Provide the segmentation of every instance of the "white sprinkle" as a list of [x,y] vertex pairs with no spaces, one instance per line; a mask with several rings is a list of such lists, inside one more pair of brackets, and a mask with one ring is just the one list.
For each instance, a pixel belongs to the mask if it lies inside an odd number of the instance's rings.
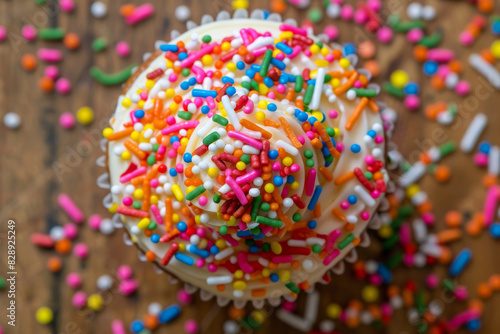
[[243,145],[242,149],[243,153],[251,155],[258,154],[259,154],[260,150],[249,145]]
[[231,187],[226,183],[220,187],[218,191],[222,194],[224,194],[231,190]]
[[113,279],[108,275],[101,275],[97,280],[97,286],[99,290],[105,291],[110,290],[113,284]]
[[270,36],[271,37],[266,37],[260,36],[253,42],[247,46],[247,50],[251,52],[252,51],[259,48],[270,45],[274,44],[274,37]]
[[92,15],[96,18],[102,18],[106,16],[107,12],[107,5],[100,1],[95,1],[91,6],[90,10]]
[[208,119],[205,124],[198,129],[196,133],[198,137],[204,137],[208,132],[210,130],[214,123],[211,119]]
[[481,56],[477,54],[470,54],[469,61],[470,65],[483,75],[496,89],[500,89],[500,73],[490,64],[483,60]]
[[19,115],[13,112],[9,112],[4,115],[3,120],[5,126],[10,129],[16,129],[20,127],[21,123],[21,119]]
[[500,148],[497,146],[491,146],[488,159],[488,174],[495,175],[493,176],[498,176],[500,173]]
[[313,110],[317,110],[319,107],[323,87],[324,83],[325,74],[326,74],[325,68],[321,67],[320,66],[317,71],[316,79],[311,102],[309,106],[309,108]]
[[400,177],[399,182],[400,185],[405,188],[411,184],[415,183],[417,181],[424,175],[426,171],[426,165],[419,161],[414,164],[407,172]]
[[207,280],[206,279],[208,285],[212,285],[227,284],[232,282],[232,276],[230,275],[226,275],[228,276],[216,276],[208,277]]
[[189,7],[182,5],[180,6],[178,6],[175,10],[175,17],[182,22],[184,22],[188,20],[190,18],[191,14]]
[[370,207],[374,206],[376,203],[376,202],[366,190],[360,185],[356,185],[354,189],[354,190],[359,197]]
[[220,260],[224,259],[228,257],[234,253],[234,248],[230,247],[228,247],[224,249],[217,254],[215,256],[215,260]]
[[471,152],[477,141],[479,137],[483,131],[487,123],[487,119],[486,115],[482,113],[478,113],[474,118],[470,124],[460,143],[460,147],[463,152],[467,153]]
[[287,143],[282,140],[278,140],[276,143],[276,146],[280,148],[282,148],[288,153],[294,156],[297,156],[299,152],[297,148],[296,148],[290,144]]
[[235,129],[235,130],[240,131],[242,127],[243,126],[239,123],[239,119],[233,107],[232,108],[231,102],[228,96],[224,95],[221,100],[221,101],[231,123]]

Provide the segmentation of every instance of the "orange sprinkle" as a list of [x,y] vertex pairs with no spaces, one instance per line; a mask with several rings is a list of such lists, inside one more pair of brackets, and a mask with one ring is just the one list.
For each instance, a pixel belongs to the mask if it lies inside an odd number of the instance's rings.
[[278,118],[287,136],[290,140],[292,144],[295,148],[300,148],[303,146],[297,138],[296,135],[292,129],[288,121],[282,116]]
[[148,212],[150,208],[150,201],[151,191],[150,180],[147,179],[147,176],[143,183],[143,191],[142,206],[142,210]]
[[335,217],[344,222],[346,221],[346,216],[341,212],[339,208],[334,208],[333,210],[332,208],[332,213]]
[[266,290],[264,289],[253,289],[251,292],[252,297],[262,297],[266,296]]
[[345,129],[349,131],[350,131],[360,116],[362,112],[368,103],[369,102],[368,98],[364,97],[362,97],[359,102],[355,109],[349,117],[345,125]]
[[143,174],[142,176],[140,176],[136,177],[131,180],[131,184],[137,187],[139,185],[143,183],[146,178]]
[[173,210],[172,206],[172,202],[171,198],[167,197],[166,199],[165,197],[165,229],[167,232],[171,229],[172,225],[172,210]]
[[315,138],[310,141],[313,147],[315,147],[317,149],[321,149],[323,145],[322,146],[322,142],[317,138]]
[[333,176],[331,172],[324,166],[320,166],[319,169],[319,171],[326,180],[330,182],[333,180]]
[[246,128],[250,130],[260,132],[265,139],[270,139],[272,136],[272,134],[266,130],[260,127],[254,123],[244,118],[240,120],[240,124]]
[[112,141],[126,137],[130,135],[134,130],[133,128],[129,128],[122,130],[111,134],[107,136],[108,141]]
[[343,184],[347,182],[355,177],[355,175],[353,171],[351,171],[337,177],[334,181],[334,184],[338,186]]
[[334,89],[334,91],[335,95],[339,96],[347,92],[354,84],[358,77],[358,72],[354,71],[353,73],[348,79],[345,83],[338,87]]
[[156,258],[156,256],[154,252],[152,251],[148,251],[145,255],[147,260],[150,262],[153,262]]
[[340,154],[334,146],[327,132],[319,121],[314,122],[314,126],[319,134],[321,138],[326,144],[327,148],[334,158],[336,158],[340,157]]
[[145,159],[146,158],[146,154],[144,151],[140,150],[138,146],[132,142],[128,140],[127,139],[124,143],[124,146],[141,160]]

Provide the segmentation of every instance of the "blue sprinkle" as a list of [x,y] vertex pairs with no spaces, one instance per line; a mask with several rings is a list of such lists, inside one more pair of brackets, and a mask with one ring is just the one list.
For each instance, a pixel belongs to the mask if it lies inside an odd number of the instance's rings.
[[175,255],[175,258],[179,261],[187,265],[192,266],[194,263],[194,259],[191,257],[182,253],[177,252]]
[[347,201],[348,199],[349,204],[353,205],[356,204],[358,199],[357,198],[355,195],[349,195]]
[[185,52],[181,52],[183,53],[179,53],[178,57],[181,61],[187,58],[188,56],[189,55]]
[[317,221],[316,220],[312,220],[308,222],[308,228],[311,229],[315,229],[317,225]]
[[465,267],[469,262],[471,260],[472,254],[471,250],[466,248],[461,251],[456,257],[451,264],[449,268],[449,273],[452,277],[456,277],[457,276],[463,271]]
[[188,90],[190,86],[189,82],[187,81],[183,81],[180,85],[181,89],[186,90]]
[[354,145],[351,145],[351,151],[354,153],[358,153],[362,150],[361,149],[360,145],[356,144],[352,144]]
[[169,171],[170,176],[174,177],[177,176],[178,173],[177,172],[175,168],[171,168]]
[[423,70],[426,75],[433,75],[437,72],[438,68],[438,63],[434,61],[426,61],[423,66]]
[[271,57],[271,64],[281,70],[284,70],[286,68],[286,64],[283,62],[273,57],[272,59]]
[[231,86],[226,89],[226,93],[228,96],[232,96],[236,93],[236,89],[232,86]]
[[252,69],[248,69],[245,71],[245,75],[249,77],[251,79],[253,79],[256,73],[257,72]]
[[237,236],[241,238],[249,237],[252,236],[252,232],[251,234],[250,230],[238,230],[237,232]]
[[193,77],[188,80],[188,81],[191,86],[194,86],[197,82],[195,77]]
[[145,112],[143,110],[139,109],[140,110],[136,110],[134,114],[135,117],[139,119],[143,118],[145,114]]
[[158,243],[160,240],[160,235],[156,234],[153,234],[150,239],[153,243]]
[[495,22],[494,22],[491,27],[491,30],[493,34],[498,36],[499,34],[500,36],[500,20],[499,20]]
[[214,99],[217,95],[217,92],[213,90],[194,89],[192,91],[192,96],[195,97],[200,97],[205,98],[209,96],[213,97]]
[[371,138],[375,138],[376,136],[376,131],[374,130],[369,130],[367,133],[367,135],[371,137]]
[[277,150],[269,150],[268,153],[268,157],[273,160],[278,158],[279,154]]
[[170,51],[173,52],[177,52],[178,50],[178,46],[173,44],[164,44],[160,46],[160,50],[164,52]]
[[189,163],[192,161],[192,154],[188,152],[186,152],[185,154],[184,152],[183,158],[184,162]]
[[299,121],[303,122],[307,121],[309,116],[308,115],[306,112],[299,111],[299,113],[297,117]]
[[314,125],[315,122],[319,120],[315,117],[312,116],[308,118],[309,123],[312,125]]
[[287,76],[282,74],[279,79],[279,83],[284,85],[288,83],[288,78]]
[[466,329],[470,331],[478,331],[481,327],[481,320],[479,319],[473,319],[466,323]]
[[227,76],[225,76],[221,78],[222,83],[227,84],[225,83],[230,83],[232,86],[234,83],[234,79],[231,78]]
[[378,263],[377,272],[381,277],[384,283],[388,283],[392,281],[392,274],[390,270],[383,264],[382,263]]
[[182,222],[177,223],[176,228],[177,226],[177,229],[181,232],[185,232],[187,230],[187,226],[186,223],[181,221]]
[[178,137],[176,136],[172,136],[170,139],[170,144],[172,144],[176,142],[179,142],[180,141]]
[[481,142],[479,146],[479,150],[480,152],[488,155],[490,152],[490,150],[491,146],[489,142]]
[[265,77],[263,80],[263,83],[268,87],[272,87],[274,84],[273,80],[269,77]]
[[269,11],[264,10],[263,13],[263,19],[266,20],[269,16],[270,15]]
[[143,331],[145,327],[141,320],[136,320],[131,323],[130,328],[133,333],[139,333]]
[[273,181],[275,185],[275,186],[279,187],[283,185],[284,181],[282,177],[280,176],[275,176],[273,179]]
[[261,66],[257,64],[253,64],[252,66],[251,64],[251,69],[257,72],[261,72],[260,71]]
[[255,245],[253,245],[249,247],[249,251],[252,253],[257,253],[259,251],[259,247]]
[[312,211],[316,205],[322,191],[322,187],[320,186],[316,186],[310,201],[307,207],[308,210]]
[[405,85],[404,90],[407,95],[415,95],[419,93],[419,87],[417,83],[413,82],[409,82],[409,83]]
[[267,106],[267,108],[268,110],[273,112],[277,110],[277,105],[273,103],[269,103]]
[[190,245],[188,250],[192,253],[201,257],[206,258],[210,256],[210,252],[208,250],[204,250],[200,249],[195,245]]
[[239,70],[243,70],[245,67],[245,63],[242,61],[238,61],[236,65],[237,69]]
[[344,53],[347,57],[347,55],[356,54],[357,51],[355,46],[352,44],[349,43],[344,45]]
[[208,114],[210,110],[210,108],[206,105],[204,105],[201,109],[202,114]]
[[489,231],[491,236],[496,239],[500,238],[500,223],[496,222],[496,223],[491,224],[490,229]]
[[279,280],[279,276],[276,274],[274,273],[270,275],[270,278],[272,282],[277,282]]
[[161,324],[165,324],[170,322],[179,316],[181,312],[181,308],[176,304],[174,304],[164,310],[160,313],[158,317],[159,321]]
[[214,255],[218,254],[220,251],[219,247],[218,247],[214,245],[210,248],[210,252]]
[[275,44],[276,48],[277,48],[282,51],[286,54],[288,55],[293,53],[293,49],[284,43],[280,42]]
[[292,175],[288,175],[287,178],[287,184],[292,184],[295,180],[294,176]]
[[327,157],[331,155],[331,153],[327,147],[325,142],[322,142],[322,146],[323,145],[321,149],[323,156]]

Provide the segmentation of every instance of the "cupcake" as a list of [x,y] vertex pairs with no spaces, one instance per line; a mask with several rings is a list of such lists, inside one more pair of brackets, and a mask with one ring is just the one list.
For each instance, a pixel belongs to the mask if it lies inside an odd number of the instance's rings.
[[342,259],[355,257],[354,247],[369,243],[365,231],[377,215],[389,184],[389,177],[385,167],[386,135],[392,124],[384,119],[384,108],[374,100],[380,89],[369,82],[370,73],[355,68],[357,57],[339,45],[329,45],[291,22],[285,23],[257,19],[239,18],[207,23],[191,30],[167,43],[157,43],[158,49],[136,70],[123,89],[108,128],[104,130],[111,195],[107,207],[120,218],[128,237],[148,260],[174,277],[200,289],[206,297],[216,296],[221,304],[233,300],[241,305],[249,300],[260,306],[266,299],[276,304],[284,296],[294,297],[318,282],[328,282],[330,270],[342,271]]

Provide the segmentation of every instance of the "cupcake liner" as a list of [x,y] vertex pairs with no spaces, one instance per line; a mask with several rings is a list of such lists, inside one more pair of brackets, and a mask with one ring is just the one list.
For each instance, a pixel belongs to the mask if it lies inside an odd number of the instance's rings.
[[[233,307],[244,308],[248,301],[252,302],[253,307],[257,309],[262,308],[266,302],[273,307],[279,306],[283,299],[294,300],[292,296],[287,295],[254,300],[238,300],[212,294],[184,281],[184,288],[188,294],[195,294],[198,290],[201,301],[210,301],[214,296],[219,307],[223,307],[232,303]],[[390,141],[395,120],[395,112],[383,103],[378,101],[384,121],[390,123],[389,129],[385,130],[386,146],[385,155],[390,157],[387,169],[396,169],[402,158],[397,149],[396,144]],[[97,165],[106,169],[105,173],[99,175],[96,181],[98,187],[108,190],[111,188],[107,162],[107,150],[108,142],[105,138],[100,141],[100,147],[104,154],[95,161]],[[113,226],[117,229],[124,228],[123,241],[125,245],[137,247],[139,261],[146,262],[145,252],[131,240],[129,233],[124,227],[122,217],[116,213],[112,217]],[[345,262],[353,263],[359,259],[355,246],[329,270],[325,274],[342,275],[345,271]],[[383,225],[383,219],[379,216],[389,209],[389,201],[384,197],[378,208],[373,214],[366,228],[377,230]],[[233,19],[243,19],[247,18],[264,20],[264,11],[257,9],[250,14],[244,8],[234,11]],[[152,263],[154,271],[158,274],[166,274],[168,282],[174,285],[179,284],[179,279],[162,267],[156,261]],[[161,40],[156,40],[154,53],[144,53],[143,58],[144,64],[131,72],[135,72],[152,60],[162,44],[168,43]],[[270,21],[281,22],[292,25],[297,27],[297,22],[293,19],[282,20],[280,14],[272,13],[266,19]],[[359,246],[365,248],[370,246],[371,242],[368,232],[366,230],[361,233]],[[112,195],[110,191],[102,200],[103,207],[109,210],[113,203]],[[305,291],[310,297],[316,293],[315,284],[329,284],[322,278]],[[215,21],[231,20],[231,15],[226,11],[222,11],[217,14]],[[386,193],[394,193],[397,189],[395,183],[389,179]],[[201,18],[201,25],[213,22],[213,17],[207,14]],[[351,64],[355,67],[359,58],[355,55],[348,55]],[[186,23],[187,31],[199,25],[191,20]],[[370,79],[372,74],[363,69],[356,69]],[[173,30],[170,37],[174,39],[180,35],[179,31]],[[124,89],[135,80],[133,74],[128,82],[123,85]],[[380,87],[376,84],[371,84],[370,88],[380,91]],[[335,48],[343,48],[337,43],[328,43]],[[322,40],[327,41],[328,37],[320,35],[316,36]]]

